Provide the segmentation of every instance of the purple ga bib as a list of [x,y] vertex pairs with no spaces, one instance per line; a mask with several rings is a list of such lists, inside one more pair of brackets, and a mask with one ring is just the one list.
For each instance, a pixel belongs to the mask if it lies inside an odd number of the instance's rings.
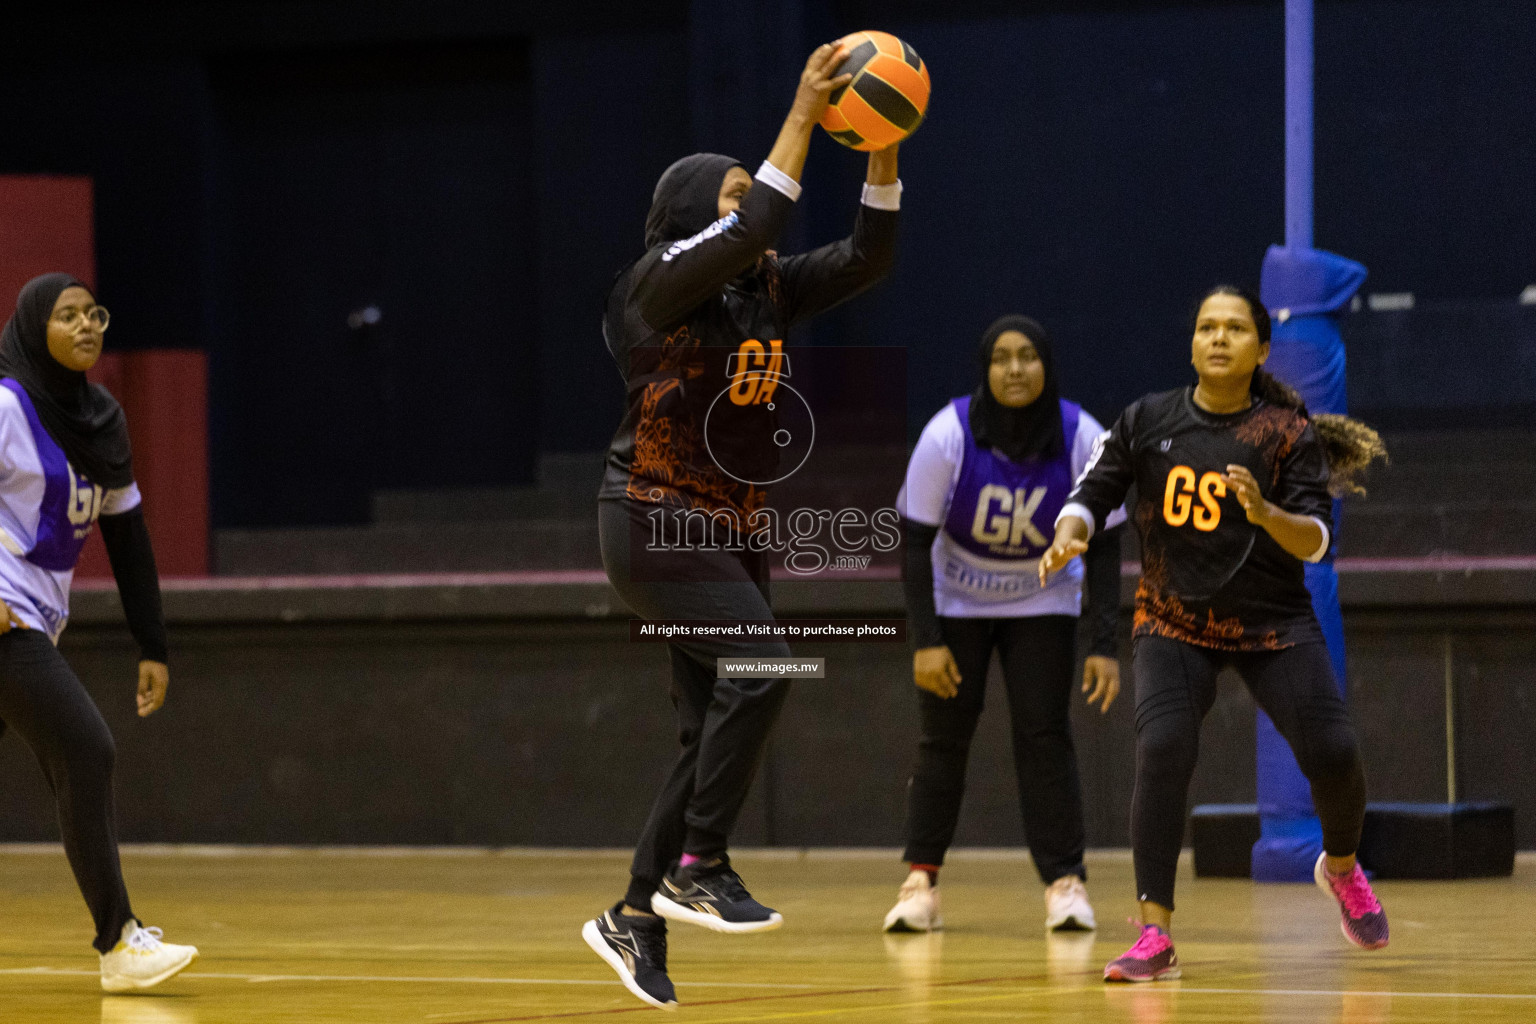
[[962,465],[943,528],[953,543],[982,558],[1027,561],[1038,559],[1049,547],[1054,535],[1054,523],[1074,484],[1071,466],[1071,451],[1081,412],[1080,406],[1062,399],[1060,403],[1066,451],[1055,457],[1015,463],[989,448],[977,446],[968,419],[970,395],[951,401],[961,422],[965,445]]
[[22,385],[14,379],[4,378],[0,384],[16,395],[24,412],[36,446],[45,481],[35,545],[25,555],[28,561],[51,571],[70,571],[74,568],[102,505],[103,491],[86,478],[75,473],[61,448],[41,424],[34,406]]

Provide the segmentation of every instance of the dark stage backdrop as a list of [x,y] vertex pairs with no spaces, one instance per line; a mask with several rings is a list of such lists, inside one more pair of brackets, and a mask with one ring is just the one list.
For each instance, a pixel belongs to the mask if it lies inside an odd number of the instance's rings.
[[320,523],[368,519],[370,492],[379,487],[492,486],[529,481],[534,465],[536,302],[531,93],[526,45],[509,42],[398,46],[230,55],[210,62],[215,131],[212,291],[216,297],[212,336],[217,486],[222,506],[243,509],[247,524]]
[[[527,482],[539,453],[600,450],[617,422],[620,387],[596,327],[604,289],[636,249],[653,182],[670,160],[694,148],[725,150],[754,168],[769,148],[805,51],[853,28],[882,27],[909,38],[931,66],[935,88],[929,120],[903,154],[904,216],[900,262],[890,282],[820,321],[796,342],[907,346],[910,432],[974,380],[970,353],[982,327],[1003,310],[1031,312],[1056,333],[1067,392],[1106,420],[1137,394],[1187,379],[1184,319],[1193,296],[1219,279],[1254,280],[1265,245],[1281,240],[1282,4],[1277,0],[1019,2],[874,0],[573,0],[561,6],[456,2],[381,5],[339,0],[305,5],[117,5],[30,11],[7,25],[0,51],[0,173],[84,173],[96,181],[99,274],[119,347],[205,347],[211,352],[215,526],[357,521],[372,488]],[[1421,304],[1504,301],[1536,279],[1535,104],[1536,6],[1521,0],[1318,0],[1317,243],[1368,264],[1371,291],[1413,291]],[[863,159],[817,138],[787,249],[840,237],[850,226]],[[1494,353],[1536,352],[1528,333],[1490,339],[1468,330],[1413,349],[1446,358],[1440,373],[1503,381],[1497,403],[1536,407],[1536,379],[1502,371]],[[1352,379],[1359,408],[1402,404],[1395,422],[1416,424],[1421,399],[1372,372]],[[1345,325],[1356,366],[1381,368],[1398,332]],[[383,316],[374,330],[349,333],[345,316],[372,303]],[[1480,402],[1474,387],[1437,413],[1437,424]],[[78,40],[66,63],[49,40]]]

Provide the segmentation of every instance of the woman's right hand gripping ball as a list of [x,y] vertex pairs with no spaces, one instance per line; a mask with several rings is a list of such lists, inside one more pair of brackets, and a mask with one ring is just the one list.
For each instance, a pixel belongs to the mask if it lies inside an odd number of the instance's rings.
[[850,82],[853,76],[848,74],[836,75],[835,71],[847,57],[848,49],[840,43],[828,43],[819,47],[811,54],[801,75],[790,115],[804,119],[808,128],[818,123],[825,112],[832,92]]

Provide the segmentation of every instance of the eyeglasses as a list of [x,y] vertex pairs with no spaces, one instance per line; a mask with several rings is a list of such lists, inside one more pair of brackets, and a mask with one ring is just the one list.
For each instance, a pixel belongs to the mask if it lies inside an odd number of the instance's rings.
[[98,331],[105,331],[110,323],[110,312],[104,307],[97,305],[84,310],[68,307],[51,318],[69,331],[78,332],[88,323]]

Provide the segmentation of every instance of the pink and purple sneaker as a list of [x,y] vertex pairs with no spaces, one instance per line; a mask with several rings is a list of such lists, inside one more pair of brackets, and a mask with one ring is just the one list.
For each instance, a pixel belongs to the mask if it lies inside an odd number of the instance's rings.
[[1357,863],[1346,875],[1335,875],[1326,868],[1326,854],[1320,854],[1314,869],[1314,878],[1318,887],[1336,899],[1341,909],[1341,931],[1350,942],[1363,949],[1377,949],[1387,946],[1389,939],[1388,923],[1384,910],[1375,896],[1363,871]]
[[1142,925],[1141,937],[1126,953],[1106,966],[1104,974],[1104,981],[1139,982],[1177,979],[1182,975],[1170,935],[1158,925]]

